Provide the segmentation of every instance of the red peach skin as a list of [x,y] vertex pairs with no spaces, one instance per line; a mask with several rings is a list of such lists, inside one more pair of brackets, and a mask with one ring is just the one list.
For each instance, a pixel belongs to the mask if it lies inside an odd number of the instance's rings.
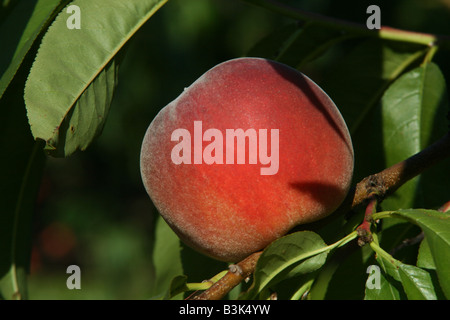
[[[161,110],[149,126],[143,141],[141,153],[141,173],[145,188],[164,219],[184,242],[195,249],[213,258],[229,262],[237,262],[254,252],[262,249],[297,225],[309,223],[328,216],[342,203],[350,187],[353,171],[354,157],[351,139],[346,125],[339,111],[331,99],[314,82],[298,71],[280,63],[260,58],[238,58],[219,64],[205,73],[176,99]],[[268,154],[278,150],[271,150],[270,129],[279,129],[279,158],[278,169],[275,174],[261,175],[261,169],[270,165],[249,163],[248,149],[245,164],[227,164],[225,160],[226,153],[225,140],[226,129],[268,129]],[[219,129],[223,134],[223,164],[187,163],[175,164],[171,158],[172,149],[180,142],[171,140],[172,131],[182,128],[190,132],[192,147],[192,160],[194,157],[194,121],[201,121],[203,131],[212,128]],[[204,140],[202,151],[212,142]]]

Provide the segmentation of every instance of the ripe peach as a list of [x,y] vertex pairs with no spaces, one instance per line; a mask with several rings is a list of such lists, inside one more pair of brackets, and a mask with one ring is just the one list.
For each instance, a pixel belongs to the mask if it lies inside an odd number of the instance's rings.
[[151,123],[144,137],[141,153],[141,173],[146,190],[164,219],[185,243],[203,253],[219,260],[235,262],[263,248],[298,224],[304,224],[323,218],[333,212],[345,198],[351,182],[353,170],[353,147],[346,124],[334,103],[315,83],[298,71],[280,63],[260,58],[238,58],[219,64],[205,73],[177,98],[161,110]]

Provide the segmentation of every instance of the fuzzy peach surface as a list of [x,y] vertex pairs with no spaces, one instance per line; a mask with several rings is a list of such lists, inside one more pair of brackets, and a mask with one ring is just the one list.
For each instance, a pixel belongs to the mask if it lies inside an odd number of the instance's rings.
[[[239,58],[222,63],[209,70],[188,88],[184,90],[178,98],[161,110],[149,126],[143,141],[141,153],[141,175],[146,189],[156,207],[165,220],[183,241],[204,254],[223,261],[236,262],[263,248],[298,224],[308,223],[325,217],[334,211],[344,199],[350,186],[353,170],[353,151],[351,139],[344,120],[333,102],[314,82],[294,69],[276,62],[259,58]],[[212,127],[224,133],[229,129],[271,129],[279,129],[279,169],[275,175],[260,175],[261,164],[216,164],[173,164],[171,157],[172,148],[179,142],[171,141],[172,131],[181,128],[186,129],[194,136],[194,121],[202,121],[203,131]],[[203,149],[210,143],[203,141]]]

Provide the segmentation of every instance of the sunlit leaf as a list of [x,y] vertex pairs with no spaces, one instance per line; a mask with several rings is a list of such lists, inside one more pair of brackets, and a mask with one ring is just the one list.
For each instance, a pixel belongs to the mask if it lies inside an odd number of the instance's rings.
[[75,14],[64,10],[58,15],[44,37],[27,81],[24,96],[33,137],[46,141],[46,149],[52,154],[58,156],[67,156],[79,149],[84,151],[102,130],[107,116],[117,81],[117,68],[121,51],[135,33],[167,0],[122,1],[118,0],[75,0],[69,4],[80,8],[80,29],[68,29],[67,20]]
[[319,83],[335,103],[344,117],[351,134],[355,155],[354,180],[358,181],[371,174],[385,169],[382,130],[381,110],[379,102],[385,91],[394,80],[421,56],[425,53],[424,46],[410,45],[377,39],[366,39],[349,47],[344,47],[344,54],[333,58],[332,62],[324,72],[324,76]]
[[155,245],[153,251],[153,262],[155,269],[155,277],[156,281],[153,285],[153,295],[159,295],[165,293],[172,282],[173,278],[184,273],[183,270],[181,260],[181,248],[179,239],[163,219],[162,217],[158,217],[155,229]]
[[310,231],[302,231],[290,234],[275,241],[266,248],[259,259],[254,274],[254,280],[252,285],[248,292],[241,298],[246,299],[251,299],[268,286],[288,277],[296,276],[314,271],[321,267],[325,262],[328,253],[321,250],[327,246],[318,234]]
[[[384,151],[387,167],[408,158],[423,149],[446,133],[445,112],[448,103],[446,91],[445,79],[435,63],[427,63],[406,73],[394,82],[384,94],[381,102],[382,110]],[[403,185],[399,191],[384,201],[384,208],[396,209],[401,208],[409,208],[419,203],[420,207],[424,205],[423,200],[441,196],[442,202],[448,195],[444,186],[450,187],[450,179],[442,179],[443,176],[450,176],[450,166],[440,166],[439,175],[433,175],[433,179],[422,180],[418,177]]]
[[432,210],[418,209],[407,209],[405,210],[400,210],[390,213],[390,216],[399,217],[407,220],[421,227],[425,234],[430,251],[432,255],[441,288],[448,299],[450,296],[450,214]]

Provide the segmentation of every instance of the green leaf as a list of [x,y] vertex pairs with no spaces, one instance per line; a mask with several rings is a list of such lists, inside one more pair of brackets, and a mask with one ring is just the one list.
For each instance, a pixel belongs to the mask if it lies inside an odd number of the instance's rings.
[[446,299],[441,287],[437,274],[436,270],[436,266],[429,246],[426,238],[424,238],[421,243],[418,252],[416,265],[419,267],[428,271],[432,277],[433,282],[436,292],[438,299]]
[[14,7],[20,0],[0,0],[0,21],[4,21],[5,17],[7,17]]
[[183,275],[179,275],[179,276],[174,277],[171,282],[168,290],[164,297],[165,300],[174,298],[175,296],[188,290],[187,283],[187,276]]
[[180,241],[178,237],[171,229],[161,216],[158,216],[155,228],[155,242],[153,252],[153,263],[155,270],[155,281],[153,285],[152,295],[156,296],[164,293],[170,285],[175,277],[184,273],[181,260],[181,252]]
[[25,72],[19,70],[18,75],[11,83],[0,102],[0,111],[3,120],[0,129],[0,144],[2,148],[2,154],[0,158],[0,198],[1,202],[0,213],[0,299],[27,299],[27,274],[29,270],[31,251],[31,240],[34,208],[40,185],[41,177],[45,164],[45,157],[42,143],[35,142],[31,134],[27,120],[22,95],[23,86],[25,81]]
[[441,288],[447,298],[450,298],[450,214],[432,210],[418,209],[407,209],[386,213],[380,213],[379,216],[383,217],[388,216],[399,217],[407,220],[419,226],[423,230],[432,255]]
[[419,249],[417,260],[417,266],[422,268],[435,270],[436,268],[430,248],[426,239],[427,238],[424,238],[421,243]]
[[[325,71],[324,78],[320,83],[322,87],[333,100],[341,112],[349,128],[352,138],[357,164],[354,171],[354,178],[357,182],[369,175],[382,170],[386,168],[384,158],[384,149],[382,131],[383,126],[381,109],[379,102],[385,91],[393,81],[425,54],[427,47],[377,39],[368,39],[357,43],[350,47],[344,46],[342,56],[336,57]],[[334,63],[337,59],[338,63]]]
[[187,276],[185,275],[178,275],[173,278],[170,282],[170,284],[168,288],[165,293],[160,293],[156,295],[151,297],[150,300],[169,300],[175,298],[177,295],[189,290],[188,286],[187,285]]
[[410,265],[401,263],[398,269],[402,284],[409,299],[418,300],[435,300],[437,299],[435,291],[430,274],[426,271],[420,268]]
[[324,250],[327,246],[320,236],[313,232],[309,231],[300,231],[288,235],[276,240],[266,248],[260,257],[256,266],[254,274],[254,280],[251,287],[241,298],[244,299],[251,299],[255,297],[267,287],[287,278],[304,274],[317,270],[325,263],[328,252]]
[[400,282],[408,299],[413,300],[436,300],[437,298],[432,279],[430,275],[427,271],[412,265],[405,264],[400,261],[395,259],[389,254],[381,248],[380,248],[374,235],[374,241],[370,243],[370,247],[377,253],[376,258],[378,262],[387,276],[386,279],[390,276],[394,280],[389,280],[392,282],[392,286],[396,286],[394,281]]
[[26,84],[24,97],[27,106],[28,116],[33,136],[46,142],[46,149],[55,156],[68,156],[78,149],[85,150],[96,136],[100,134],[103,128],[117,81],[118,54],[136,32],[167,0],[150,0],[132,1],[110,0],[75,0],[69,4],[80,7],[81,29],[68,29],[67,20],[72,14],[63,10],[49,28],[43,39]]
[[[448,99],[447,100],[445,80],[437,65],[433,63],[427,63],[404,74],[391,85],[383,96],[381,103],[382,108],[383,136],[386,166],[389,166],[408,158],[423,149],[446,133],[445,115]],[[401,187],[395,194],[384,201],[383,205],[386,210],[390,209],[407,208],[415,206],[436,205],[436,200],[431,203],[423,203],[426,199],[437,198],[441,194],[441,199],[445,199],[448,195],[443,185],[450,187],[449,179],[442,179],[441,176],[450,176],[450,167],[441,165],[439,175],[431,179],[422,180],[418,178],[413,179]]]
[[296,23],[289,24],[269,35],[256,44],[246,55],[251,56],[262,57],[278,61],[299,69],[306,63],[311,61],[318,57],[330,47],[338,42],[348,38],[348,37],[335,28],[324,26],[313,22],[309,22],[303,25]]
[[[375,286],[376,284],[371,285],[375,287],[369,287],[366,282],[365,295],[364,300],[401,300],[403,295],[402,288],[401,284],[396,281],[384,273],[380,273],[375,276],[379,276],[379,289]],[[383,265],[383,269],[385,269],[384,262],[381,260],[379,260],[380,265]],[[368,277],[368,282],[370,279]]]
[[413,243],[411,242],[407,245],[403,244],[405,240],[411,240],[418,236],[421,231],[419,227],[404,220],[405,219],[392,218],[383,220],[382,231],[379,235],[380,239],[380,246],[395,256],[397,260],[400,260],[404,263],[415,265],[417,258],[418,243]]
[[69,0],[22,0],[15,4],[5,20],[0,27],[0,41],[2,45],[0,52],[0,99],[19,68],[24,58],[39,35],[54,16],[54,12],[60,7],[60,3],[67,3]]
[[[182,267],[184,274],[189,275],[189,282],[200,282],[211,277],[211,273],[212,274],[221,270],[227,269],[228,265],[226,262],[216,260],[201,253],[193,249],[181,242],[180,244],[181,250],[181,261]],[[200,264],[203,268],[197,268]]]
[[360,248],[355,244],[338,249],[332,256],[328,258],[326,264],[321,268],[308,296],[311,300],[334,300],[338,299],[353,300],[361,300],[364,296],[364,282],[368,279],[367,266],[373,258],[373,251],[367,246]]
[[422,46],[413,45],[375,39],[368,39],[357,45],[340,59],[338,64],[334,65],[327,73],[323,85],[325,90],[334,101],[343,114],[351,133],[354,134],[364,121],[370,120],[369,112],[376,107],[379,100],[391,82],[395,80],[404,70],[420,57],[425,54],[425,48]]
[[[397,260],[390,260],[383,257],[377,260],[383,260],[382,266],[385,272],[395,280],[401,283],[408,299],[413,300],[436,300],[436,295],[430,274],[426,271],[420,268],[410,265],[404,264]],[[390,283],[391,288],[394,286]]]
[[[27,141],[28,145],[24,145],[14,154],[25,157],[19,161],[13,154],[2,160],[0,164],[8,163],[7,167],[10,172],[2,176],[2,183],[0,190],[5,198],[2,199],[2,212],[0,216],[2,222],[0,226],[0,240],[2,244],[0,252],[0,297],[8,299],[27,299],[27,276],[29,269],[31,250],[31,237],[34,207],[34,203],[39,189],[41,176],[44,168],[45,160],[41,143],[35,143],[30,146],[30,141]],[[18,176],[11,176],[16,172]]]
[[[436,114],[441,110],[446,110],[447,106],[447,100],[445,80],[438,66],[433,63],[426,63],[406,73],[394,82],[385,93],[382,99],[383,119],[386,123],[383,127],[385,143],[385,148],[389,149],[392,145],[396,145],[386,156],[387,165],[392,165],[401,160],[423,149],[432,142],[432,131],[434,127]],[[439,137],[447,132],[444,124],[440,123],[440,132]]]

